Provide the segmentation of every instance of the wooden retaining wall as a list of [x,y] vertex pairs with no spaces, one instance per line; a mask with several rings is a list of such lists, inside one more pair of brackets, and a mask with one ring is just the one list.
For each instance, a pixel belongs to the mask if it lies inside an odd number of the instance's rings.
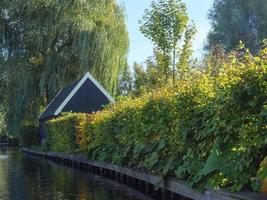
[[[233,193],[229,193],[222,191],[218,191],[206,190],[203,194],[193,189],[188,186],[183,182],[176,179],[172,178],[162,181],[160,177],[158,176],[138,172],[131,169],[114,165],[107,163],[100,162],[89,160],[84,156],[70,155],[58,153],[48,152],[47,153],[35,151],[29,149],[23,148],[23,152],[27,154],[40,157],[54,161],[59,163],[91,172],[120,182],[128,185],[141,191],[146,194],[158,199],[167,200],[184,200],[188,199],[201,200],[267,200],[267,196],[258,193],[248,192]],[[161,187],[157,190],[155,189],[157,184]]]

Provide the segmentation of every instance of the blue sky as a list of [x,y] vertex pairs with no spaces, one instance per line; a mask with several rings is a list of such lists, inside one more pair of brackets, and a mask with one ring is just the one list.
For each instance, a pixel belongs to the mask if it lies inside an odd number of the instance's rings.
[[[149,40],[147,39],[140,33],[139,28],[138,20],[142,19],[143,14],[145,8],[149,8],[150,4],[151,4],[152,0],[116,0],[120,3],[123,3],[125,6],[127,15],[126,22],[127,23],[130,40],[130,48],[128,56],[128,61],[131,66],[134,61],[141,63],[145,61],[148,57],[152,55],[153,50],[153,46]],[[198,32],[193,43],[194,49],[194,54],[196,57],[200,57],[202,53],[203,45],[207,34],[210,28],[209,20],[207,18],[208,11],[212,5],[213,0],[183,0],[184,3],[186,3],[190,19],[194,21],[197,27]]]

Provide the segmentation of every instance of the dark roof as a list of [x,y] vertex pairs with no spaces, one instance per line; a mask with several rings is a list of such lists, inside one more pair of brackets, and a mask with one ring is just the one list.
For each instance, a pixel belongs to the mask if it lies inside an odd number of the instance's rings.
[[88,72],[85,76],[69,85],[61,90],[56,96],[49,104],[44,111],[38,118],[38,120],[45,120],[50,119],[57,116],[62,112],[80,112],[91,113],[102,109],[104,105],[108,104],[110,102],[114,102],[113,98],[107,93],[104,89]]

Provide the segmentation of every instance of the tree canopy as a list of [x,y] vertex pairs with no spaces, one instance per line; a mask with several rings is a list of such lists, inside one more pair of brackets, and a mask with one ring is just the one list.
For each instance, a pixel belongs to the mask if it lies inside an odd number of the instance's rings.
[[261,45],[262,40],[267,37],[267,1],[265,0],[215,0],[209,14],[209,18],[211,21],[212,28],[208,36],[208,43],[206,47],[210,49],[215,45],[219,45],[227,51],[231,51],[233,49],[238,45],[240,40],[244,42],[249,49],[254,53],[258,51]]
[[[146,9],[141,23],[140,30],[143,34],[153,42],[157,49],[157,50],[161,52],[164,58],[162,63],[165,69],[163,74],[166,74],[166,82],[168,78],[168,68],[171,62],[172,57],[172,79],[174,83],[176,76],[176,62],[177,52],[183,52],[183,58],[187,58],[185,51],[186,52],[190,52],[190,42],[196,31],[194,26],[189,24],[189,18],[186,9],[186,5],[179,0],[159,0],[157,1],[152,1],[151,5],[151,9]],[[180,40],[184,37],[185,39],[183,49],[178,48]],[[180,66],[178,63],[178,69]]]
[[4,84],[1,88],[6,88],[0,93],[4,93],[4,98],[8,105],[8,113],[7,115],[10,131],[14,132],[18,132],[18,128],[23,124],[36,119],[38,113],[55,95],[58,90],[67,84],[81,76],[88,70],[100,81],[109,92],[115,94],[118,87],[118,75],[124,71],[129,41],[124,19],[124,10],[121,6],[117,5],[115,0],[89,0],[65,1],[57,0],[53,1],[41,0],[0,0],[1,7],[0,12],[0,48],[1,72],[0,77]]

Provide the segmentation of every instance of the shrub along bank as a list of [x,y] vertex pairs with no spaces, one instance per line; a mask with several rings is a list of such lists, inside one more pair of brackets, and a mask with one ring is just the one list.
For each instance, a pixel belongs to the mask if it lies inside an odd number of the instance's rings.
[[56,151],[67,152],[79,151],[87,154],[90,159],[114,163],[114,164],[133,168],[142,171],[157,174],[163,177],[170,176],[175,176],[179,179],[184,179],[192,186],[201,189],[206,187],[213,188],[227,188],[233,191],[237,191],[243,188],[248,188],[254,190],[259,190],[266,176],[266,172],[260,164],[266,155],[267,149],[267,49],[263,49],[258,57],[253,57],[248,53],[244,53],[230,56],[222,67],[215,72],[208,69],[204,71],[192,71],[178,81],[175,86],[158,89],[135,99],[126,99],[108,107],[102,111],[90,115],[70,113],[47,123],[49,135],[47,143],[48,149]]
[[76,151],[78,147],[78,145],[76,142],[76,127],[83,116],[86,116],[83,114],[67,113],[69,114],[65,114],[59,118],[54,119],[49,121],[51,122],[46,124],[47,133],[47,139],[45,143],[44,144],[44,150],[48,150],[58,152],[72,153]]

